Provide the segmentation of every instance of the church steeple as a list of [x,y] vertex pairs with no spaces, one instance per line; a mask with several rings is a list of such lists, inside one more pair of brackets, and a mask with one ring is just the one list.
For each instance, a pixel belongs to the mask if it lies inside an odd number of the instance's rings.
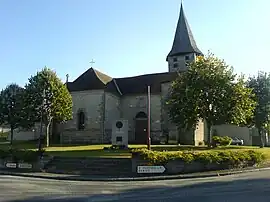
[[177,25],[174,39],[173,43],[172,48],[167,57],[166,60],[169,64],[169,71],[170,71],[184,70],[185,66],[184,68],[186,62],[194,60],[197,55],[203,55],[203,54],[199,49],[197,46],[193,36],[192,32],[185,15],[183,7],[183,4],[181,3],[180,13]]

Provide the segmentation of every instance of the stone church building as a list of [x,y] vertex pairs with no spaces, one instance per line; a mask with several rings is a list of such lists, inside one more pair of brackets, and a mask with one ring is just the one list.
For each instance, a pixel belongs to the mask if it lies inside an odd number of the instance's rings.
[[151,121],[151,139],[153,143],[159,143],[164,136],[169,137],[170,140],[177,140],[180,134],[180,143],[191,144],[197,145],[204,140],[204,126],[203,121],[199,123],[197,129],[184,134],[178,133],[176,126],[169,121],[168,113],[164,106],[164,101],[167,95],[171,82],[176,78],[177,72],[186,71],[186,63],[195,60],[197,55],[204,55],[197,46],[183,9],[182,4],[181,6],[179,18],[172,47],[166,58],[168,65],[168,72],[148,74],[123,78],[113,78],[93,68],[89,69],[72,82],[67,81],[67,86],[72,96],[73,104],[73,119],[60,126],[61,130],[60,141],[63,143],[87,143],[91,144],[104,143],[110,143],[111,139],[112,127],[116,120],[128,120],[128,133],[129,143],[145,144],[147,140],[147,87],[151,86]]

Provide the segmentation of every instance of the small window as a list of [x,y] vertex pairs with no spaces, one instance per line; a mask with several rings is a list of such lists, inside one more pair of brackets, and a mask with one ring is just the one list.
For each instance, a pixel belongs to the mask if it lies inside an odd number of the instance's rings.
[[177,62],[178,61],[177,58],[173,58],[173,62]]
[[178,63],[176,63],[174,64],[173,65],[174,68],[178,68]]
[[190,60],[190,56],[188,55],[186,55],[185,58],[185,60]]
[[85,128],[85,115],[83,111],[80,111],[78,114],[78,130],[84,130]]
[[122,136],[117,136],[116,138],[116,142],[122,142]]

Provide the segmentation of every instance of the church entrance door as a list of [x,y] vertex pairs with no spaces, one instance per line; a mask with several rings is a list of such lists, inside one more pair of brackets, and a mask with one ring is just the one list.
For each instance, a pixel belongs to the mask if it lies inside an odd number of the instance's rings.
[[140,112],[136,115],[135,120],[135,140],[136,144],[147,144],[147,128],[148,124],[147,120],[147,116],[144,112]]

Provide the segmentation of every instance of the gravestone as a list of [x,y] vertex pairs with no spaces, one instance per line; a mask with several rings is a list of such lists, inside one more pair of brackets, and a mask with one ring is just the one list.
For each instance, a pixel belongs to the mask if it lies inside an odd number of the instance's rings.
[[113,146],[122,146],[127,148],[128,146],[128,120],[115,120],[112,124],[112,137],[111,141]]

